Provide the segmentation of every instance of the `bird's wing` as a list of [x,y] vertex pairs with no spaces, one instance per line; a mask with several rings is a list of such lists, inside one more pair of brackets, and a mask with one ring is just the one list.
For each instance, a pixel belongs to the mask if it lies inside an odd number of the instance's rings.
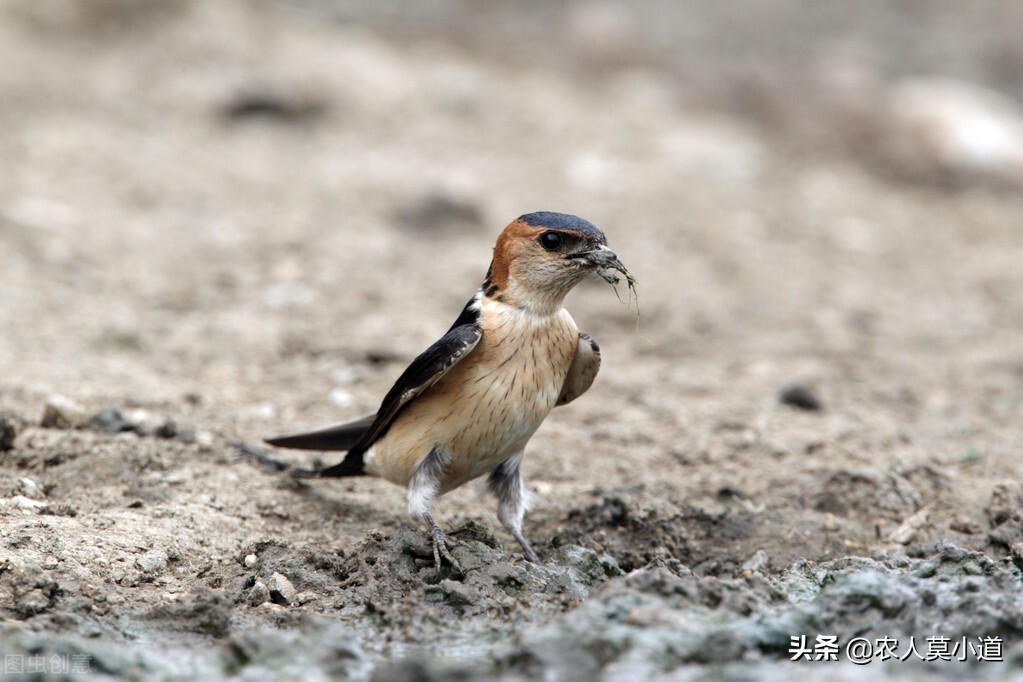
[[474,349],[482,336],[482,327],[476,322],[454,326],[440,339],[412,361],[385,396],[373,422],[351,449],[349,458],[368,449],[376,440],[385,434],[403,407],[438,381],[456,364]]
[[308,432],[265,439],[266,443],[275,446],[296,449],[319,450],[349,450],[373,424],[377,415],[373,414],[356,420],[333,425]]
[[586,392],[592,384],[599,370],[601,362],[600,350],[598,345],[587,333],[580,333],[577,350],[572,362],[556,406],[568,404]]
[[348,450],[349,454],[346,461],[361,454],[386,432],[403,406],[434,384],[477,345],[482,334],[482,329],[478,323],[477,309],[473,308],[475,298],[445,335],[420,355],[409,365],[384,398],[377,413],[352,422],[343,423],[309,432],[266,439],[267,443],[275,446],[299,449],[328,450]]

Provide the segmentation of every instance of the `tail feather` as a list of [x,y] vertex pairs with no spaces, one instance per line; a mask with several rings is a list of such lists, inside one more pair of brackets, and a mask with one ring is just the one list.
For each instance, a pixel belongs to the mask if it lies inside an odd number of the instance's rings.
[[241,454],[260,465],[275,472],[289,472],[294,478],[340,477],[360,476],[365,475],[363,460],[361,454],[357,456],[348,456],[342,462],[324,469],[312,469],[296,467],[292,464],[276,458],[262,451],[251,447],[243,443],[231,443]]
[[372,425],[377,417],[373,414],[354,421],[338,424],[308,432],[269,438],[264,441],[273,446],[287,448],[326,451],[345,451],[352,448]]

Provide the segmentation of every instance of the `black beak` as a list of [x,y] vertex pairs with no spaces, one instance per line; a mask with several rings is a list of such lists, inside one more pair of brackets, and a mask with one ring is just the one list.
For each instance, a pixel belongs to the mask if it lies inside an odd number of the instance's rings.
[[616,253],[602,244],[598,244],[592,247],[589,247],[583,250],[566,255],[565,258],[570,259],[584,259],[594,266],[607,268],[618,269],[616,266],[624,267]]

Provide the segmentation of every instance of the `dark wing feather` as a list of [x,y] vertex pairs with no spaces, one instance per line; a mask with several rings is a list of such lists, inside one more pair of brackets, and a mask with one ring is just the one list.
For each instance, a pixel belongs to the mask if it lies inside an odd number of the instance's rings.
[[336,425],[311,432],[267,439],[266,443],[283,447],[324,450],[349,450],[343,461],[326,469],[300,471],[301,475],[335,477],[364,475],[363,455],[390,427],[404,406],[437,382],[458,362],[474,349],[482,336],[482,328],[479,323],[481,290],[467,304],[455,322],[445,335],[412,361],[385,396],[377,413],[353,422]]
[[405,370],[385,397],[373,423],[351,450],[361,452],[367,449],[379,438],[384,435],[402,408],[411,400],[436,383],[459,361],[475,348],[482,335],[482,327],[477,324],[465,324],[451,329],[440,339],[415,359]]
[[345,451],[350,449],[374,423],[377,415],[373,414],[356,420],[334,425],[308,432],[264,439],[266,443],[274,446],[287,448],[326,451],[330,450]]
[[318,473],[322,477],[338,477],[359,475],[364,472],[363,455],[376,441],[386,433],[403,407],[438,381],[458,362],[476,347],[482,335],[482,328],[477,324],[467,324],[454,327],[413,361],[398,379],[386,396],[372,424],[351,448],[343,461]]

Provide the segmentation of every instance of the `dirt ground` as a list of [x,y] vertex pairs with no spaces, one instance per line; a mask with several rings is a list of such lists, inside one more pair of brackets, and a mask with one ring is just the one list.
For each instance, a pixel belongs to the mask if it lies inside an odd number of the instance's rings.
[[[807,15],[801,2],[776,2],[745,23],[723,3],[658,22],[659,2],[544,5],[434,3],[387,15],[361,3],[114,0],[90,3],[18,0],[0,8],[0,652],[28,663],[41,654],[87,666],[89,671],[3,670],[33,679],[782,679],[1023,678],[1023,214],[1023,156],[967,157],[948,152],[942,130],[898,107],[939,75],[1005,93],[972,101],[1023,122],[1023,49],[1008,28],[1023,12],[999,3],[904,5],[904,14]],[[524,527],[545,564],[526,565],[493,514],[494,502],[468,485],[438,501],[437,521],[456,532],[465,576],[433,568],[426,536],[406,518],[403,491],[377,480],[295,482],[244,462],[230,445],[369,414],[407,362],[445,331],[484,276],[495,236],[515,216],[539,209],[576,213],[596,223],[639,281],[639,314],[602,281],[584,282],[567,300],[576,322],[601,343],[604,367],[589,394],[552,414],[530,443],[523,472],[537,499]],[[1002,662],[847,661],[789,662],[791,636],[887,637],[999,638]],[[926,49],[909,39],[930,28]],[[307,465],[311,455],[277,453]]]

